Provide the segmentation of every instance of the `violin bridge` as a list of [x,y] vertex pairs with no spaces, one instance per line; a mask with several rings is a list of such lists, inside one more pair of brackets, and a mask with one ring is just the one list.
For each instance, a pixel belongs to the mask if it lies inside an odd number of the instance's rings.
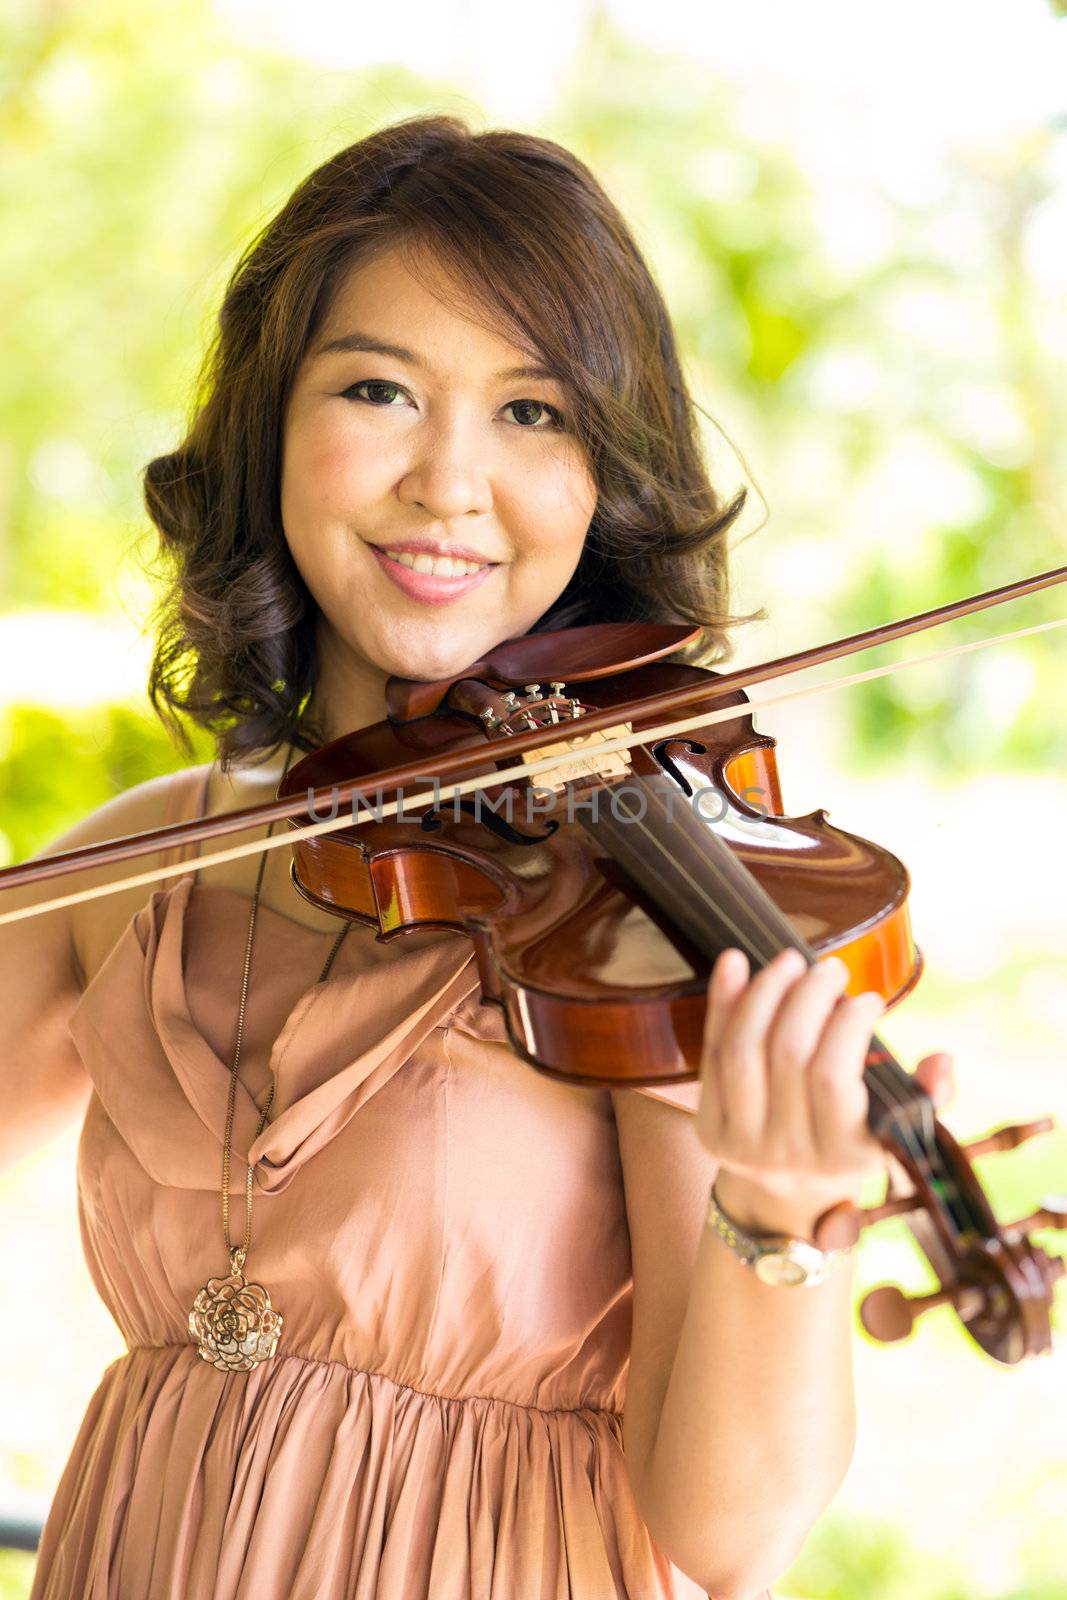
[[605,729],[570,736],[565,741],[521,752],[524,764],[559,753],[562,758],[559,765],[547,768],[531,777],[532,786],[539,789],[553,789],[558,795],[568,783],[585,778],[608,779],[626,777],[631,771],[630,750],[622,749],[597,754],[596,746],[608,740],[633,734],[632,722],[627,721]]

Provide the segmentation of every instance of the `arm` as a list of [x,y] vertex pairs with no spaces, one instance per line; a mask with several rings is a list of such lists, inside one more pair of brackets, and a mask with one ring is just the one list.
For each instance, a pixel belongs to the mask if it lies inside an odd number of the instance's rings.
[[718,1600],[748,1600],[786,1571],[847,1471],[854,1441],[850,1273],[846,1266],[816,1288],[767,1287],[704,1224],[712,1178],[724,1209],[749,1228],[811,1237],[814,1220],[837,1199],[856,1199],[864,1174],[883,1158],[866,1129],[866,1092],[860,1078],[865,1050],[881,1004],[858,999],[837,1005],[843,976],[832,962],[804,973],[774,963],[746,986],[747,968],[726,962],[713,977],[697,1118],[630,1091],[615,1091],[634,1271],[634,1320],[624,1430],[627,1459],[641,1513],[663,1553]]
[[[0,926],[0,1015],[4,1020],[0,1054],[0,1171],[7,1170],[83,1117],[93,1088],[69,1033],[68,1022],[84,986],[83,950],[120,928],[147,895],[143,888]],[[155,826],[161,814],[169,778],[165,776],[137,786],[95,810],[33,858]],[[0,892],[0,911],[34,904],[114,876],[115,868],[103,868]]]
[[[750,1600],[789,1569],[844,1477],[853,1453],[855,1423],[851,1353],[851,1272],[840,1268],[821,1286],[794,1291],[766,1286],[705,1226],[693,1267],[687,1306],[639,1496],[647,1526],[670,1558],[719,1600]],[[737,1204],[726,1173],[716,1189],[724,1207],[753,1228],[810,1236],[810,1231],[783,1211],[773,1223],[762,1207]]]
[[[7,1169],[58,1134],[84,1113],[92,1089],[66,1026],[81,989],[68,912],[61,910],[0,927],[0,1015],[5,1019],[0,1047],[0,1172]],[[29,885],[0,894],[0,910],[13,909],[48,898],[57,892],[52,884]]]
[[[791,1291],[765,1286],[705,1225],[708,1191],[718,1165],[703,1147],[688,1113],[626,1090],[613,1092],[623,1161],[634,1276],[634,1318],[624,1422],[625,1452],[638,1506],[653,1538],[674,1563],[719,1600],[749,1600],[788,1568],[845,1474],[853,1446],[850,1271],[840,1270],[816,1288]],[[802,1234],[805,1228],[778,1211],[763,1217],[723,1172],[716,1187],[723,1206],[750,1227]]]

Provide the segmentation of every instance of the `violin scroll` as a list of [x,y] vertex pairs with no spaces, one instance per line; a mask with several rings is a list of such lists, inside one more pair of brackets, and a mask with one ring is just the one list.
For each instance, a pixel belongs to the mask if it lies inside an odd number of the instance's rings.
[[[1033,1244],[1028,1235],[1031,1229],[1067,1228],[1067,1197],[1048,1197],[1033,1214],[1009,1224],[997,1224],[970,1165],[972,1157],[1011,1149],[1055,1126],[1051,1117],[1002,1127],[964,1146],[958,1146],[941,1124],[935,1122],[933,1147],[898,1145],[896,1137],[884,1141],[914,1183],[912,1193],[897,1191],[892,1168],[884,1202],[862,1210],[846,1202],[827,1210],[815,1225],[814,1242],[826,1250],[855,1243],[863,1229],[892,1215],[905,1217],[940,1281],[937,1290],[910,1297],[895,1285],[885,1284],[872,1289],[861,1302],[860,1320],[868,1335],[882,1343],[907,1339],[920,1315],[937,1306],[951,1304],[969,1334],[988,1355],[1007,1365],[1051,1349],[1048,1311],[1053,1284],[1067,1273],[1067,1262]],[[935,1167],[929,1159],[935,1148],[938,1159]]]

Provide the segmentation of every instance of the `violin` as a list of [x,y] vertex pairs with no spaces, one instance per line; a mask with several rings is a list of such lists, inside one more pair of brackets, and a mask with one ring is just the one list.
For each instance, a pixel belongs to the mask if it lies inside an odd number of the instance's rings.
[[[616,1087],[679,1084],[699,1078],[710,966],[727,945],[744,949],[754,969],[791,946],[810,964],[833,953],[849,970],[846,994],[875,989],[892,1008],[915,987],[923,968],[910,925],[907,868],[884,847],[831,825],[823,809],[802,817],[785,816],[773,739],[756,731],[745,686],[1067,578],[1062,570],[756,668],[723,674],[668,659],[700,636],[698,627],[605,623],[509,639],[454,678],[429,683],[394,677],[387,682],[387,718],[308,753],[286,773],[274,802],[53,856],[0,871],[0,887],[284,817],[290,833],[201,859],[202,863],[290,843],[292,882],[308,902],[390,939],[427,926],[459,930],[473,941],[483,1002],[499,1007],[512,1048],[530,1067],[573,1084]],[[938,1278],[937,1291],[910,1299],[891,1284],[867,1294],[859,1312],[868,1334],[884,1343],[902,1339],[928,1307],[949,1303],[974,1342],[996,1362],[1012,1365],[1049,1349],[1051,1295],[1065,1264],[1032,1242],[1031,1229],[1067,1227],[1067,1210],[1049,1204],[1010,1225],[998,1222],[971,1165],[977,1156],[1014,1147],[1053,1126],[1052,1118],[1002,1127],[964,1147],[938,1122],[931,1099],[877,1036],[871,1038],[864,1067],[870,1129],[888,1158],[886,1199],[865,1211],[843,1202],[817,1220],[814,1242],[823,1250],[853,1243],[864,1228],[888,1216],[903,1217]],[[80,898],[74,895],[0,916],[5,921]],[[126,885],[188,870],[180,865],[123,880]]]

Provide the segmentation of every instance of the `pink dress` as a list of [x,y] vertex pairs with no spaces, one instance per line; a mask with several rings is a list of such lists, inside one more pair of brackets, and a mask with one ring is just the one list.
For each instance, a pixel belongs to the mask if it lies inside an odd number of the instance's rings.
[[[105,1372],[87,1408],[45,1524],[30,1600],[655,1600],[704,1596],[655,1546],[634,1503],[621,1442],[633,1285],[618,1145],[609,1091],[555,1083],[522,1062],[509,1047],[496,1007],[481,1005],[471,943],[461,934],[429,929],[385,943],[359,924],[350,931],[325,984],[315,983],[333,937],[260,907],[245,1034],[253,1039],[256,995],[281,989],[298,996],[273,1046],[241,1057],[231,1160],[231,1238],[244,1239],[246,1159],[256,1165],[248,1278],[264,1284],[285,1320],[276,1356],[247,1373],[220,1372],[200,1357],[188,1331],[188,1311],[201,1284],[228,1271],[221,1220],[222,1143],[249,902],[235,891],[198,884],[192,871],[151,893],[79,1000],[70,1028],[94,1086],[78,1148],[79,1223],[90,1274],[129,1347]],[[206,768],[175,775],[170,817],[196,814],[206,794]],[[277,1085],[270,1121],[251,1144],[272,1074]],[[692,1107],[695,1084],[665,1096]]]

